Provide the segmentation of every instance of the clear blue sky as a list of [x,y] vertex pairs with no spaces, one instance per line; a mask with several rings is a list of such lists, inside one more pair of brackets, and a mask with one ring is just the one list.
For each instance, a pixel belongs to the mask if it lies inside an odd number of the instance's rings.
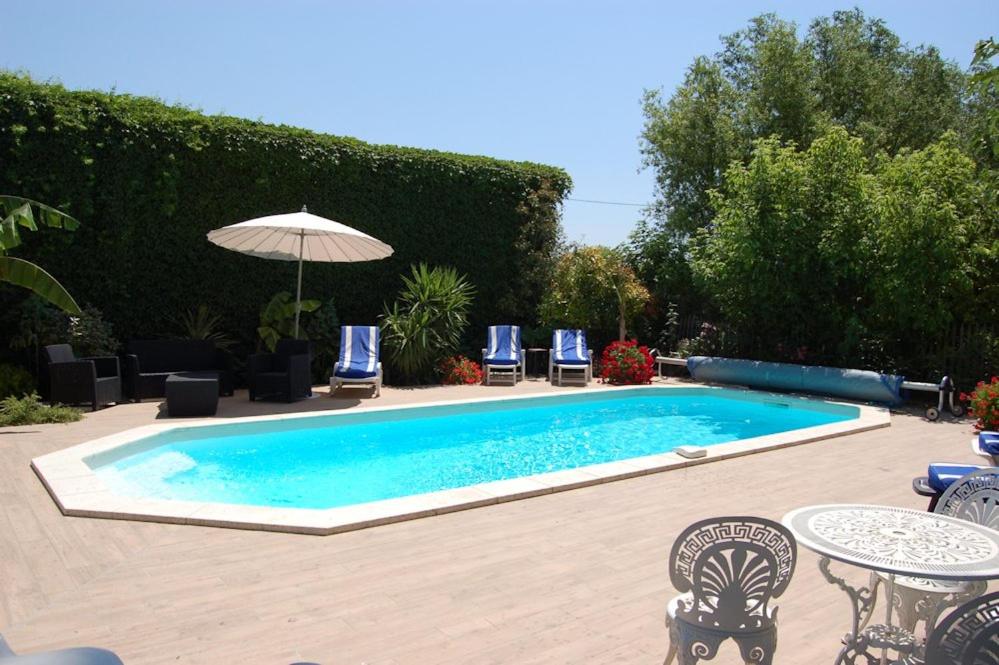
[[[385,143],[540,162],[565,167],[575,182],[574,198],[646,204],[652,198],[653,174],[639,171],[640,98],[644,88],[675,89],[693,57],[718,50],[718,36],[742,28],[750,17],[770,10],[805,27],[812,18],[858,5],[869,15],[881,17],[905,42],[935,44],[945,56],[966,68],[975,42],[998,31],[999,1],[761,2],[722,0],[616,2],[521,0],[484,1],[402,0],[158,0],[3,0],[0,67],[27,71],[36,78],[57,80],[71,88],[93,88],[153,96],[202,109]],[[565,206],[564,223],[568,239],[607,244],[622,242],[640,215],[640,208],[569,202]]]

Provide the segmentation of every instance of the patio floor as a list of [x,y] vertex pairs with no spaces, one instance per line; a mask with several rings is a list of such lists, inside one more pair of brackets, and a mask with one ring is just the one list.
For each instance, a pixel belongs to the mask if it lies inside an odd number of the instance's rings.
[[[62,516],[28,465],[32,457],[152,421],[160,414],[156,401],[101,410],[74,424],[0,429],[0,630],[18,652],[85,644],[113,649],[128,663],[321,663],[325,665],[413,663],[659,663],[665,654],[664,606],[672,594],[666,567],[667,552],[678,532],[697,519],[724,514],[752,514],[778,519],[791,508],[817,503],[866,502],[925,508],[925,501],[912,493],[909,482],[933,460],[978,462],[970,451],[971,421],[927,423],[914,411],[893,413],[892,427],[795,447],[460,512],[323,537]],[[787,594],[781,599],[778,662],[793,665],[831,662],[850,620],[847,597],[821,580],[815,555],[799,547],[799,566]],[[219,417],[404,403],[518,393],[580,390],[530,380],[516,387],[385,388],[380,399],[320,398],[290,405],[247,402],[244,392],[221,401]],[[741,663],[731,641],[712,663]],[[846,576],[859,582],[865,573],[854,569]]]

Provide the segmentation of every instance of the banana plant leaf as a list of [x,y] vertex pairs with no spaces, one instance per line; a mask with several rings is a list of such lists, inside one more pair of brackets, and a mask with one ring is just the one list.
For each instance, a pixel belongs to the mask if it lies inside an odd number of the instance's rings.
[[68,313],[72,315],[78,315],[82,313],[80,307],[73,298],[66,290],[54,277],[39,266],[26,260],[8,256],[0,256],[0,281],[7,282],[29,289],[44,299]]
[[52,207],[30,199],[7,195],[0,195],[0,215],[2,219],[0,223],[0,251],[7,251],[21,244],[19,228],[25,228],[32,231],[37,231],[40,225],[52,228],[60,228],[72,231],[79,227],[79,222],[74,218]]

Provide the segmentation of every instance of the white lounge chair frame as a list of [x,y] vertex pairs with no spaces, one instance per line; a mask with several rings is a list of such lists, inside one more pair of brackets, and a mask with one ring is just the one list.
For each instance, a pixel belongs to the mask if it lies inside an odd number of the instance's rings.
[[379,397],[383,378],[382,363],[378,362],[376,368],[376,373],[374,377],[349,378],[337,376],[336,373],[340,364],[338,360],[334,365],[333,372],[330,378],[330,394],[331,396],[341,387],[345,385],[369,385],[374,387],[374,397]]
[[564,382],[563,370],[572,370],[576,372],[582,371],[583,380],[583,385],[588,384],[592,379],[593,357],[593,350],[588,348],[589,364],[585,365],[575,364],[559,364],[554,361],[554,350],[549,348],[549,358],[548,377],[550,384],[555,385],[562,386]]
[[518,382],[526,379],[526,370],[525,353],[523,349],[520,350],[518,363],[513,365],[507,364],[489,364],[486,358],[488,352],[488,348],[482,348],[483,365],[485,372],[485,385],[491,385],[492,376],[494,373],[499,376],[510,376],[512,380],[511,386]]
[[982,448],[980,441],[980,437],[976,436],[971,441],[971,448],[974,453],[986,459],[994,466],[999,466],[999,455],[993,455]]

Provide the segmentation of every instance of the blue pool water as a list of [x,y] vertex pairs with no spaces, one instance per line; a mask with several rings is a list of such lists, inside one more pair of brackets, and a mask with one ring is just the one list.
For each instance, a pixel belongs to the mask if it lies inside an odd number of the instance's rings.
[[682,444],[709,445],[858,418],[858,408],[732,390],[647,389],[487,402],[175,429],[134,443],[87,461],[114,493],[132,496],[298,508],[328,508],[441,490],[666,452]]

